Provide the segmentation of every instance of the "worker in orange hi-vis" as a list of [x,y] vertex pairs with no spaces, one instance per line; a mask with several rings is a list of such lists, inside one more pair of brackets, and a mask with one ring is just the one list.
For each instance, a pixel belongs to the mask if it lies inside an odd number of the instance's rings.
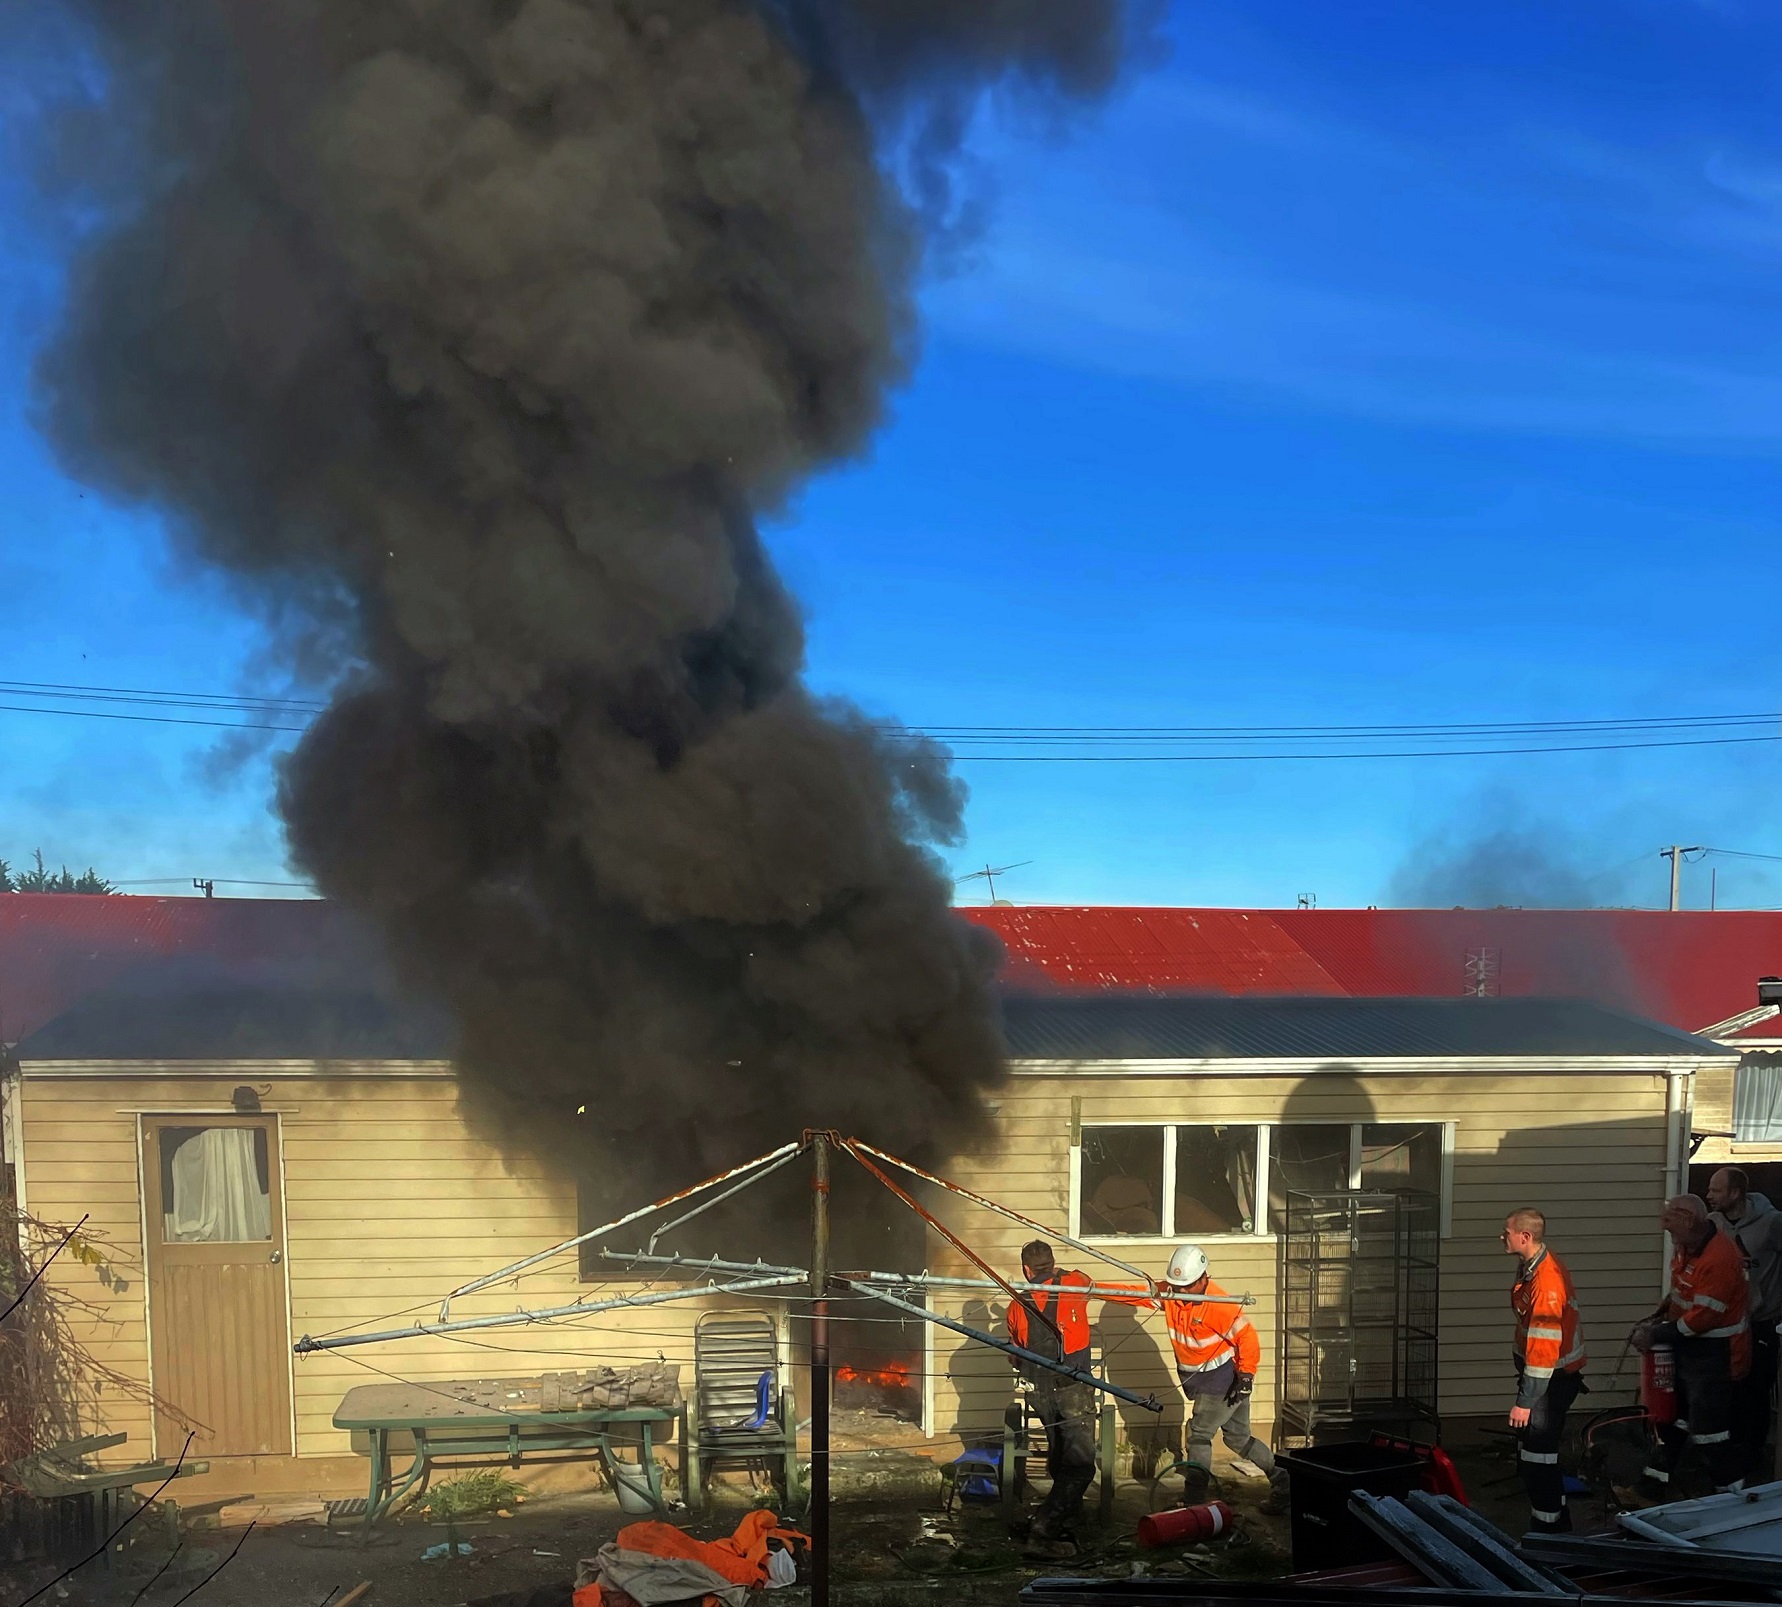
[[1699,1448],[1718,1491],[1743,1489],[1744,1453],[1734,1439],[1735,1384],[1744,1378],[1750,1365],[1749,1296],[1744,1260],[1735,1241],[1715,1226],[1704,1203],[1692,1194],[1668,1200],[1659,1220],[1673,1242],[1669,1293],[1658,1315],[1635,1330],[1632,1342],[1643,1352],[1658,1344],[1671,1345],[1675,1356],[1677,1419],[1657,1428],[1659,1451],[1649,1462],[1635,1491],[1626,1492],[1639,1504],[1649,1505],[1670,1500],[1672,1476],[1689,1445]]
[[1165,1276],[1164,1296],[1145,1303],[1163,1311],[1177,1365],[1178,1379],[1191,1408],[1184,1485],[1185,1498],[1191,1506],[1203,1499],[1211,1482],[1212,1440],[1221,1433],[1231,1454],[1268,1478],[1272,1488],[1261,1509],[1268,1514],[1287,1510],[1285,1474],[1277,1468],[1271,1448],[1251,1432],[1251,1398],[1261,1356],[1260,1340],[1242,1307],[1211,1279],[1206,1256],[1197,1245],[1183,1244],[1172,1255]]
[[[1045,1429],[1051,1489],[1034,1516],[1026,1545],[1029,1555],[1046,1560],[1060,1560],[1076,1555],[1073,1526],[1080,1514],[1083,1496],[1095,1476],[1097,1458],[1093,1427],[1096,1415],[1091,1388],[1031,1362],[1017,1362],[1017,1369],[1033,1385],[1033,1406]],[[1088,1301],[1092,1280],[1080,1271],[1060,1271],[1050,1244],[1037,1239],[1024,1246],[1021,1253],[1023,1282],[1049,1287],[1022,1291],[1007,1309],[1006,1324],[1010,1340],[1037,1355],[1082,1372],[1089,1371],[1091,1340]]]
[[1516,1322],[1514,1353],[1518,1384],[1508,1424],[1521,1433],[1520,1468],[1531,1511],[1532,1527],[1536,1532],[1565,1532],[1572,1529],[1559,1459],[1567,1411],[1585,1387],[1582,1374],[1587,1358],[1574,1286],[1566,1269],[1545,1243],[1546,1219],[1538,1209],[1522,1208],[1507,1216],[1501,1237],[1505,1250],[1520,1260],[1510,1299]]

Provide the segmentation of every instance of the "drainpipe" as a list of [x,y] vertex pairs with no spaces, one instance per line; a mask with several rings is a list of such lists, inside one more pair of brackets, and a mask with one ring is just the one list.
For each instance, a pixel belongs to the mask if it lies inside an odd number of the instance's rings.
[[[1665,1111],[1666,1153],[1662,1187],[1664,1200],[1687,1191],[1691,1083],[1691,1070],[1672,1066],[1666,1070],[1666,1107]],[[1660,1290],[1661,1296],[1668,1287],[1672,1246],[1669,1235],[1661,1235]]]

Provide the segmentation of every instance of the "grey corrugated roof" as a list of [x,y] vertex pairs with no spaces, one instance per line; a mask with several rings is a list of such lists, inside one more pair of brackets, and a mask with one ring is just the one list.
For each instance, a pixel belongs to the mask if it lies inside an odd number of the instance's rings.
[[443,1013],[410,1005],[376,989],[292,984],[284,980],[242,980],[207,978],[153,988],[126,987],[98,994],[79,1002],[22,1041],[15,1052],[23,1062],[142,1060],[195,1061],[307,1060],[445,1060],[453,1055],[453,1033]]
[[1726,1057],[1727,1051],[1703,1038],[1582,1001],[1555,999],[1424,999],[1204,997],[1125,995],[1079,997],[1008,995],[1003,1000],[1004,1029],[1011,1056],[1017,1060],[1365,1059],[1522,1056]]

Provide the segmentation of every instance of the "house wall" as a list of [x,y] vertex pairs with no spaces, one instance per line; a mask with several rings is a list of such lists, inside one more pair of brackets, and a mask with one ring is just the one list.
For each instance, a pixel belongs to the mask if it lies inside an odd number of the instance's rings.
[[[94,1268],[62,1258],[50,1281],[90,1306],[76,1326],[96,1356],[139,1382],[149,1381],[137,1133],[138,1115],[224,1110],[237,1083],[254,1083],[282,1128],[291,1336],[395,1325],[432,1316],[443,1291],[571,1235],[577,1219],[573,1187],[503,1158],[464,1126],[450,1072],[384,1067],[129,1068],[84,1075],[26,1065],[19,1098],[28,1207],[41,1218],[67,1224],[91,1212],[86,1231],[113,1253],[114,1287],[102,1286]],[[1593,1349],[1592,1382],[1604,1391],[1627,1328],[1651,1306],[1662,1270],[1655,1211],[1666,1190],[1666,1079],[1662,1074],[1565,1072],[1504,1075],[1118,1076],[1017,1075],[1001,1093],[995,1135],[975,1154],[949,1162],[950,1176],[1042,1222],[1062,1227],[1067,1218],[1072,1098],[1085,1122],[1453,1121],[1452,1233],[1443,1243],[1441,1368],[1444,1413],[1499,1412],[1507,1400],[1509,1267],[1496,1238],[1505,1211],[1530,1202],[1549,1212],[1552,1242],[1574,1272]],[[343,1393],[359,1383],[507,1375],[654,1359],[659,1353],[689,1368],[697,1302],[599,1315],[573,1326],[497,1330],[456,1340],[416,1340],[292,1359],[297,1455],[339,1455],[350,1445],[330,1420]],[[938,1329],[933,1335],[933,1426],[940,1435],[993,1433],[1011,1394],[1007,1359]],[[1119,1408],[1134,1438],[1179,1435],[1182,1412],[1161,1320],[1107,1307],[1098,1331],[1113,1377],[1169,1403],[1162,1423],[1135,1408]],[[1216,1277],[1229,1289],[1259,1297],[1250,1314],[1264,1342],[1256,1424],[1264,1433],[1274,1414],[1274,1239],[1207,1239]],[[571,1258],[453,1308],[462,1316],[569,1302],[589,1294]],[[987,1259],[1012,1271],[1029,1230],[949,1198],[941,1212]],[[132,1437],[115,1458],[138,1460],[153,1433],[146,1413],[114,1395],[99,1403],[99,1421]],[[935,1305],[977,1326],[1000,1327],[1001,1302],[935,1296]],[[1160,1275],[1171,1245],[1120,1239],[1111,1249]],[[935,1270],[975,1270],[947,1260],[937,1240]]]
[[[173,1067],[151,1075],[49,1075],[28,1065],[19,1089],[28,1208],[42,1219],[68,1225],[90,1212],[86,1230],[112,1259],[115,1287],[106,1288],[92,1267],[59,1257],[48,1278],[90,1310],[69,1309],[79,1336],[99,1360],[144,1384],[150,1375],[136,1112],[225,1111],[234,1085],[258,1086],[264,1110],[279,1113],[283,1153],[291,1336],[355,1328],[391,1328],[435,1316],[443,1292],[562,1240],[577,1231],[574,1187],[504,1159],[465,1128],[450,1072],[417,1073],[365,1066],[348,1075],[246,1066],[197,1077]],[[509,1375],[651,1360],[661,1354],[691,1370],[691,1331],[701,1300],[603,1315],[561,1326],[502,1329],[450,1339],[411,1340],[292,1358],[297,1454],[308,1457],[347,1453],[350,1439],[330,1422],[344,1392],[364,1383]],[[456,1317],[601,1298],[577,1279],[574,1254],[522,1280],[453,1304]],[[131,1435],[113,1459],[140,1461],[154,1431],[147,1412],[115,1394],[96,1403],[104,1427]]]
[[[1733,1131],[1736,1071],[1729,1067],[1710,1067],[1697,1074],[1692,1124],[1695,1133],[1713,1135],[1702,1138],[1691,1159],[1697,1167],[1739,1166],[1748,1168],[1782,1163],[1782,1142],[1739,1143],[1724,1135]],[[1776,1051],[1773,1045],[1754,1053],[1764,1062],[1774,1065]]]
[[[1046,1223],[1064,1225],[1069,1211],[1071,1103],[1078,1098],[1084,1124],[1132,1122],[1453,1121],[1451,1232],[1442,1245],[1440,1369],[1443,1414],[1497,1413],[1508,1408],[1511,1330],[1507,1299],[1512,1269],[1498,1239],[1504,1214],[1521,1204],[1539,1205],[1548,1215],[1550,1241],[1574,1274],[1591,1348],[1590,1379],[1604,1401],[1624,1334],[1651,1307],[1661,1282],[1663,1249],[1655,1218],[1667,1187],[1667,1088],[1662,1073],[1382,1076],[1017,1076],[1001,1094],[997,1135],[980,1153],[951,1162],[950,1174],[973,1189]],[[1143,1441],[1179,1436],[1183,1410],[1162,1319],[1104,1306],[1097,1332],[1112,1380],[1155,1395],[1167,1405],[1162,1421],[1137,1407],[1118,1406],[1125,1432]],[[993,1432],[1011,1395],[1008,1359],[943,1330],[936,1333],[935,1427],[968,1435]],[[1264,1361],[1256,1392],[1256,1425],[1265,1435],[1274,1415],[1276,1240],[1270,1236],[1204,1239],[1215,1277],[1227,1290],[1258,1297],[1248,1314],[1261,1332]],[[1013,1271],[1028,1229],[952,1201],[947,1220],[992,1262]],[[1161,1276],[1172,1243],[1125,1239],[1102,1241],[1123,1259]],[[937,1307],[1000,1331],[1004,1302],[937,1296]],[[1095,1267],[1068,1251],[1062,1264]]]

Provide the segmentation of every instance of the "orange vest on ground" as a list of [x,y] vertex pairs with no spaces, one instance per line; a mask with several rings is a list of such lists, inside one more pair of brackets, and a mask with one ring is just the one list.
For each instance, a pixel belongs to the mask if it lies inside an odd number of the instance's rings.
[[[745,1515],[730,1538],[704,1542],[667,1523],[653,1520],[628,1525],[619,1531],[615,1541],[620,1550],[670,1558],[685,1558],[701,1563],[735,1584],[758,1588],[766,1582],[770,1539],[810,1544],[808,1537],[797,1531],[781,1528],[777,1516],[772,1511],[758,1510]],[[573,1593],[573,1607],[611,1607],[606,1598],[614,1594],[596,1583],[580,1587]],[[718,1597],[709,1595],[699,1598],[706,1607],[722,1607]]]
[[[1237,1372],[1253,1375],[1259,1371],[1260,1347],[1259,1337],[1240,1304],[1177,1300],[1158,1300],[1164,1312],[1179,1370],[1185,1373],[1213,1372],[1235,1356]],[[1208,1296],[1221,1296],[1227,1292],[1209,1279],[1204,1292]]]
[[1702,1250],[1690,1256],[1680,1245],[1674,1251],[1671,1263],[1671,1289],[1665,1314],[1676,1323],[1681,1339],[1724,1338],[1730,1340],[1732,1377],[1745,1378],[1750,1366],[1750,1335],[1748,1319],[1748,1286],[1742,1254],[1732,1238],[1717,1229]]
[[1533,1260],[1523,1265],[1511,1291],[1511,1303],[1516,1319],[1515,1353],[1518,1366],[1530,1378],[1551,1378],[1556,1371],[1578,1372],[1587,1360],[1574,1286],[1562,1262],[1544,1247]]
[[[1092,1288],[1092,1280],[1080,1271],[1056,1272],[1049,1281],[1056,1289],[1056,1294],[1043,1290],[1021,1291],[1022,1297],[1010,1303],[1006,1317],[1007,1332],[1014,1343],[1043,1355],[1049,1355],[1052,1347],[1052,1337],[1049,1331],[1034,1337],[1032,1320],[1026,1303],[1030,1301],[1037,1312],[1056,1326],[1063,1360],[1074,1365],[1085,1362],[1092,1342],[1086,1290]],[[1029,1342],[1037,1336],[1038,1343]]]

